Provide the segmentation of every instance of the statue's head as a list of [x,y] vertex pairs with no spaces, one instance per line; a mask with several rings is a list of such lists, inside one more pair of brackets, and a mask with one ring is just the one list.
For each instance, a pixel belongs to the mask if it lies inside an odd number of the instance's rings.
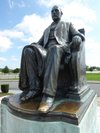
[[59,8],[59,7],[55,5],[55,7],[54,5],[51,11],[51,15],[54,22],[55,20],[55,22],[60,20],[63,13],[62,12],[61,8]]

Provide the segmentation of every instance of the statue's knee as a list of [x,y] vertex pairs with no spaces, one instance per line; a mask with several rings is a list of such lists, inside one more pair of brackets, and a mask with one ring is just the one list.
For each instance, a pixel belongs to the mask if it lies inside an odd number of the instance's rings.
[[29,47],[24,47],[23,51],[25,55],[28,55],[32,53],[33,52],[31,48]]

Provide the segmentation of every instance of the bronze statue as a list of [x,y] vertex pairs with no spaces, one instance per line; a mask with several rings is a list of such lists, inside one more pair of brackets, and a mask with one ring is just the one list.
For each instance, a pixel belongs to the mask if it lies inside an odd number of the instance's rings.
[[[52,107],[57,89],[57,82],[59,70],[61,62],[61,58],[64,56],[67,63],[69,62],[71,55],[70,45],[80,45],[81,42],[85,39],[83,34],[76,30],[72,24],[73,23],[67,22],[65,22],[61,20],[62,15],[63,15],[62,11],[58,6],[54,6],[51,11],[51,14],[53,21],[49,27],[44,31],[43,35],[40,40],[36,43],[31,43],[33,44],[24,47],[22,54],[21,67],[19,83],[19,88],[23,91],[21,95],[20,96],[21,101],[25,101],[35,97],[39,95],[43,95],[42,99],[40,103],[40,108],[39,106],[38,111],[40,111],[44,113],[48,112],[51,107]],[[42,86],[39,85],[42,84]]]

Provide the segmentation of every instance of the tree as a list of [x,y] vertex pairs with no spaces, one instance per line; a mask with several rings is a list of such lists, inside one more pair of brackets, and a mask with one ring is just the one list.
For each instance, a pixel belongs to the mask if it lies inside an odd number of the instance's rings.
[[97,70],[100,71],[100,67],[97,67]]
[[2,70],[3,73],[9,73],[10,71],[8,67],[6,65]]
[[89,71],[89,66],[86,66],[86,71]]
[[19,73],[20,69],[18,68],[15,69],[11,72],[15,73]]

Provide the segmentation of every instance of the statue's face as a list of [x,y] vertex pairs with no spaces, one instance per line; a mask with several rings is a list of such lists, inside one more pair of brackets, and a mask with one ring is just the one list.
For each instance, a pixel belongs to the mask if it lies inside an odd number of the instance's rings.
[[59,8],[56,6],[54,6],[51,11],[51,14],[53,21],[59,21],[61,19],[62,13],[60,9],[61,8]]

